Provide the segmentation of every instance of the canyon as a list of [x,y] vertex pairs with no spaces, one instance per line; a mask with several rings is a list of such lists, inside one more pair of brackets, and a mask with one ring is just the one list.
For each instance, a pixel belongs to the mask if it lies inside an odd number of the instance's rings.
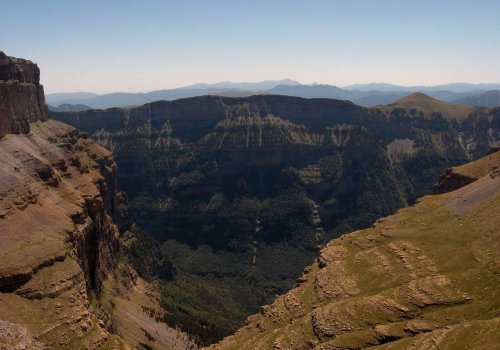
[[500,109],[452,105],[419,93],[408,96],[392,105],[364,108],[347,101],[266,95],[237,98],[206,96],[170,101],[159,101],[137,107],[62,113],[50,113],[52,117],[86,132],[101,145],[112,151],[120,169],[119,184],[129,197],[133,220],[145,231],[157,240],[176,271],[174,278],[164,283],[163,304],[170,315],[167,321],[194,335],[203,346],[218,340],[236,330],[249,315],[293,287],[296,279],[327,242],[351,231],[368,227],[376,220],[414,203],[418,197],[432,193],[434,183],[446,169],[482,157],[500,138]]
[[392,104],[368,108],[346,101],[267,95],[234,98],[213,96],[154,102],[138,107],[48,113],[37,64],[0,54],[0,349],[196,349],[199,345],[215,349],[394,349],[465,346],[491,348],[498,343],[498,216],[496,212],[500,198],[500,108],[474,107],[447,103],[416,92]]

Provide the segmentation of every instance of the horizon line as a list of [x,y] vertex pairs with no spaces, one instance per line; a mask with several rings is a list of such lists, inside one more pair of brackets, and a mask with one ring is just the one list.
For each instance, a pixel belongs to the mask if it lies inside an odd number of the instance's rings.
[[[219,81],[212,83],[201,82],[177,87],[137,91],[112,91],[104,92],[82,91],[67,91],[45,92],[45,95],[60,94],[65,94],[88,93],[102,96],[103,95],[119,93],[132,93],[130,94],[142,93],[146,94],[148,93],[169,90],[173,90],[184,89],[188,90],[195,85],[212,85],[228,83],[233,84],[254,84],[273,81],[291,80],[298,83],[297,85],[287,84],[282,85],[295,86],[317,86],[319,85],[335,87],[343,89],[350,88],[354,86],[373,85],[377,84],[382,85],[386,85],[403,88],[427,88],[440,87],[448,85],[458,85],[462,84],[467,85],[500,85],[500,82],[484,82],[474,83],[462,81],[456,82],[451,82],[429,85],[422,84],[412,85],[402,85],[394,83],[381,82],[357,83],[342,86],[329,83],[318,82],[308,83],[302,83],[297,80],[289,78],[284,78],[282,79],[270,79],[255,81],[232,81],[228,80],[224,81]],[[193,90],[197,89],[202,90],[216,89],[227,90],[252,91],[251,89],[231,88],[203,87],[199,88],[194,87]],[[42,84],[45,89],[46,85]],[[267,92],[268,89],[262,90]]]

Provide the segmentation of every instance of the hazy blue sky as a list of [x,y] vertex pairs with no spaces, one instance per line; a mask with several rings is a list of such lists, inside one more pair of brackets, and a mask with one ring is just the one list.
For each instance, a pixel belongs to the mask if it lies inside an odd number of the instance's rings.
[[242,81],[289,78],[305,83],[319,82],[341,86],[356,83],[381,82],[409,85],[455,82],[500,82],[500,0],[364,0],[286,1],[282,0],[252,1],[227,0],[173,1],[112,1],[0,0],[0,49],[9,55],[32,59],[39,64],[46,92],[88,91],[101,93],[115,91],[144,91],[176,87],[199,82]]

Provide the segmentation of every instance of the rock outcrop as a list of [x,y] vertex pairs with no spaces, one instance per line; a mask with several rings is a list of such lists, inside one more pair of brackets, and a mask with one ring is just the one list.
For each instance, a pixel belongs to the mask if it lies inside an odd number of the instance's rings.
[[475,173],[477,180],[452,192],[423,198],[414,206],[399,210],[397,214],[379,220],[370,228],[345,235],[328,243],[314,264],[305,269],[295,288],[286,294],[276,298],[273,304],[263,307],[260,314],[249,317],[245,326],[209,349],[218,350],[270,349],[291,350],[310,349],[323,350],[372,349],[494,349],[500,342],[499,266],[497,253],[500,248],[500,238],[498,208],[500,204],[500,158],[490,155],[466,166],[468,172]]
[[440,177],[435,185],[434,184],[433,190],[434,194],[444,193],[453,191],[475,181],[477,179],[466,175],[458,173],[452,168],[448,168],[444,174]]
[[466,164],[458,167],[448,168],[442,176],[440,176],[434,187],[434,194],[438,194],[450,192],[465,186],[477,180],[479,177],[484,176],[484,171],[495,168],[500,165],[500,149],[497,147],[492,147],[489,155],[477,161]]
[[44,121],[48,119],[48,109],[45,103],[43,87],[40,83],[40,71],[37,65],[28,60],[10,57],[0,51],[0,138],[10,133],[18,134],[21,133],[27,134],[30,130],[29,122]]

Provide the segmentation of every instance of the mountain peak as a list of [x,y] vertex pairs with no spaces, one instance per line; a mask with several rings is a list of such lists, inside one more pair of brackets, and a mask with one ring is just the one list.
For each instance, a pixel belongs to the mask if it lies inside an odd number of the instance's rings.
[[434,98],[422,92],[415,92],[400,99],[394,103],[378,107],[388,113],[397,108],[401,109],[405,109],[409,111],[416,110],[422,113],[425,117],[429,118],[436,113],[440,113],[445,119],[464,119],[473,111],[474,107],[470,106],[445,102]]
[[424,93],[420,92],[415,92],[404,97],[395,102],[396,104],[405,102],[410,101],[420,102],[425,101],[440,102],[442,102]]

